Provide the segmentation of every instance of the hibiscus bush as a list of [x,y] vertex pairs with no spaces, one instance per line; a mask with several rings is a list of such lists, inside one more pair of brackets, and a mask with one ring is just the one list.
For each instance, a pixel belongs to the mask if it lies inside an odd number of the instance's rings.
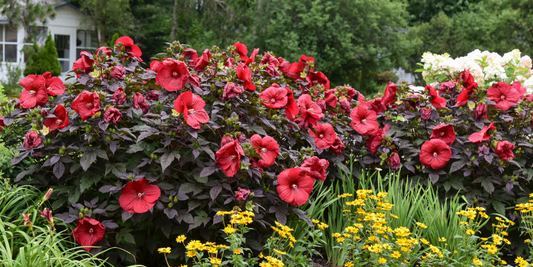
[[[528,133],[531,129],[531,98],[515,80],[528,77],[531,64],[523,69],[519,58],[507,66],[509,78],[487,78],[483,83],[469,73],[470,67],[445,74],[428,70],[427,77],[438,82],[417,93],[405,85],[389,84],[382,97],[369,100],[348,85],[331,88],[328,78],[315,68],[314,58],[304,56],[292,63],[268,53],[259,55],[259,48],[249,53],[247,47],[239,42],[225,50],[216,46],[199,53],[178,42],[169,43],[164,53],[153,56],[149,69],[140,58],[142,52],[129,37],[121,37],[113,48],[101,47],[93,54],[82,52],[79,60],[74,63],[70,85],[49,74],[27,76],[20,83],[24,88],[19,98],[1,109],[0,128],[19,129],[4,131],[4,137],[11,145],[23,142],[11,165],[28,166],[15,177],[18,182],[53,188],[53,212],[68,223],[77,223],[76,241],[83,246],[120,246],[132,252],[141,263],[147,264],[159,262],[156,250],[173,236],[193,231],[204,239],[213,240],[222,224],[217,212],[245,208],[253,209],[256,215],[254,236],[246,244],[259,251],[274,220],[284,224],[289,217],[312,222],[297,206],[307,202],[315,184],[338,178],[337,168],[347,171],[344,161],[354,156],[362,167],[400,168],[410,176],[465,192],[480,205],[491,205],[503,213],[505,203],[529,193],[528,186],[520,182],[530,180],[533,170],[521,167],[532,161]],[[133,258],[124,252],[110,254],[112,262],[132,262]],[[25,136],[15,134],[21,129],[25,132]],[[170,257],[183,255],[178,251]],[[87,248],[96,253],[99,248]],[[475,64],[489,64],[482,60]]]

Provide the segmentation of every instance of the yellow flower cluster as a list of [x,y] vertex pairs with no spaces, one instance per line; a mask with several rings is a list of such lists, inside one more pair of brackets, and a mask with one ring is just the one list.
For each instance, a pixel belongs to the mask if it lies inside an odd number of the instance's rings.
[[516,265],[520,267],[524,267],[528,266],[528,262],[521,257],[517,257],[515,260],[515,264],[518,264]]
[[[224,249],[228,249],[229,247],[225,245],[217,245],[217,244],[213,242],[209,242],[203,243],[197,240],[191,240],[185,247],[187,250],[187,257],[192,258],[198,255],[198,252],[202,251],[206,251],[209,255],[210,262],[215,265],[213,266],[219,266],[217,265],[221,263],[214,263],[221,261],[217,256],[219,252],[219,250]],[[181,240],[179,241],[184,240],[181,236],[176,239],[180,243],[177,239]]]
[[276,220],[275,224],[277,225],[271,227],[281,238],[290,240],[289,241],[289,247],[290,245],[293,249],[294,247],[294,243],[296,243],[297,242],[293,235],[290,233],[294,230],[290,228],[290,227],[282,225],[278,222]]
[[318,221],[320,220],[313,219],[312,222],[316,225],[317,225],[319,229],[323,230],[329,227],[329,225],[325,223]]
[[169,247],[165,247],[167,248],[158,248],[158,252],[160,253],[167,254],[171,253],[171,248]]
[[261,267],[283,267],[285,266],[283,262],[280,260],[271,256],[269,256],[263,257],[261,253],[260,257],[265,259],[266,261],[261,262],[259,265]]
[[231,218],[230,223],[233,225],[247,225],[252,223],[253,221],[252,217],[256,216],[253,212],[247,211],[241,211],[243,212],[237,211],[218,211],[215,215],[221,216],[230,215]]

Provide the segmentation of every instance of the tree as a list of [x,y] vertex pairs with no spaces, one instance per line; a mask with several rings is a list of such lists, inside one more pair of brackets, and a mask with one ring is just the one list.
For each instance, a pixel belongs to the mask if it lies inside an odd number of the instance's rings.
[[30,33],[32,28],[38,20],[44,24],[49,17],[54,18],[56,14],[55,10],[53,6],[49,4],[45,5],[39,2],[31,0],[0,0],[0,15],[6,16],[10,25],[17,27],[22,26],[26,33]]
[[32,74],[42,74],[49,71],[53,76],[57,76],[61,74],[62,70],[61,66],[58,60],[58,54],[53,40],[51,35],[49,34],[45,43],[45,47],[39,48],[35,42],[33,46],[35,52],[31,55],[26,65],[26,69],[24,71],[25,76]]

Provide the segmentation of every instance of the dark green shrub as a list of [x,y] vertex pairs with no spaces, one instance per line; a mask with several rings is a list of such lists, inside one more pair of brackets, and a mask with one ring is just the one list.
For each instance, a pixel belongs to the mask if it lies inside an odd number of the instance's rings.
[[25,76],[32,74],[42,74],[46,72],[51,72],[52,76],[57,76],[61,74],[62,70],[61,66],[58,60],[58,54],[56,49],[54,40],[53,40],[51,35],[49,34],[45,43],[44,47],[40,48],[34,43],[33,47],[35,51],[31,54],[26,67],[24,71]]

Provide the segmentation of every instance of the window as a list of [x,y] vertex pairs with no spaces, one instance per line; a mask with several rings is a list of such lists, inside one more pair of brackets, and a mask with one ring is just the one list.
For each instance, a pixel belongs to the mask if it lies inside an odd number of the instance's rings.
[[76,49],[76,54],[77,58],[81,58],[80,54],[82,51],[86,51],[94,54],[97,47],[97,40],[96,36],[95,31],[83,30],[78,30],[77,32]]
[[54,34],[54,39],[58,55],[58,59],[62,68],[62,72],[66,72],[69,71],[70,67],[70,35],[60,35],[56,34],[55,36]]
[[0,25],[0,62],[17,62],[17,29],[12,27],[8,25]]
[[26,33],[25,40],[25,44],[28,45],[32,45],[34,40],[42,48],[45,44],[46,40],[48,36],[48,28],[46,27],[38,26],[34,26],[29,29],[29,32]]

